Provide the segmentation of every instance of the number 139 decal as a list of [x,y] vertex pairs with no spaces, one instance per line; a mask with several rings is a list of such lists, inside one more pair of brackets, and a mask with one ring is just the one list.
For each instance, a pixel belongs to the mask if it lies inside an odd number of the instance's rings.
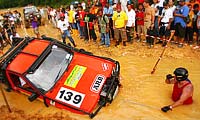
[[56,97],[56,99],[68,104],[78,107],[80,107],[85,96],[85,94],[80,93],[63,87],[61,87]]

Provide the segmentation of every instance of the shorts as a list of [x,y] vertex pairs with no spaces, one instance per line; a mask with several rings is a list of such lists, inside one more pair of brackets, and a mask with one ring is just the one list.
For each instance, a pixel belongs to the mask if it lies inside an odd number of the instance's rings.
[[174,35],[178,37],[183,38],[185,37],[186,27],[185,28],[180,25],[182,24],[178,23],[175,25],[175,34]]
[[174,20],[173,20],[170,25],[170,29],[173,30],[175,30]]
[[114,35],[116,40],[119,41],[120,39],[121,36],[122,41],[127,41],[127,39],[126,30],[123,28],[117,28],[115,29],[114,30]]
[[141,36],[141,34],[144,34],[144,26],[142,25],[137,25],[137,30],[138,36]]
[[34,33],[37,34],[39,34],[39,30],[37,26],[36,28],[32,28],[34,29]]
[[165,28],[167,27],[165,26],[161,26],[160,29],[159,33],[161,37],[162,36],[169,37],[170,35],[170,30]]

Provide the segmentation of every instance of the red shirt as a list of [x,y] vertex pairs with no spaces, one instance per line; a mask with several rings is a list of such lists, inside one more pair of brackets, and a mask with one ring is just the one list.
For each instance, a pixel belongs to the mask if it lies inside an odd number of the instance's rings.
[[145,1],[143,0],[138,0],[138,3],[143,3]]
[[[184,88],[185,87],[190,84],[192,84],[190,82],[188,83],[183,86],[179,88],[178,85],[178,83],[175,83],[173,89],[172,98],[174,102],[178,101],[180,98],[182,94],[182,92]],[[186,100],[185,100],[183,104],[189,104],[193,103],[193,101],[192,97],[190,97]]]
[[106,4],[107,2],[107,0],[100,0],[100,2],[102,5],[103,8]]
[[85,11],[79,11],[80,24],[80,26],[83,26],[81,27],[85,26],[84,18],[85,16]]
[[[144,12],[143,11],[139,11],[137,12],[136,13],[136,19],[137,25],[144,25]],[[140,19],[141,20],[138,19],[139,17]]]

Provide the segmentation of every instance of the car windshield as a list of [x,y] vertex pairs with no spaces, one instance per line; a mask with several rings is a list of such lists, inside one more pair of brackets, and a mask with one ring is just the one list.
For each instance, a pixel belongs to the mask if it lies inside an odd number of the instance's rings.
[[25,13],[30,13],[37,12],[37,8],[35,7],[29,7],[25,8],[24,14]]
[[73,56],[72,53],[68,52],[62,48],[57,47],[59,46],[53,45],[50,53],[36,70],[34,73],[30,73],[25,76],[39,89],[43,89],[41,90],[47,91],[53,87],[57,81],[63,74],[66,70],[69,64],[72,59]]

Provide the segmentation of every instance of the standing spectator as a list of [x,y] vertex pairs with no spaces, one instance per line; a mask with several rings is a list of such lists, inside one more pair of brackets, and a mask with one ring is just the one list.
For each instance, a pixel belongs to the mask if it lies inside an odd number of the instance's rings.
[[[145,12],[144,20],[144,29],[145,37],[147,34],[147,30],[150,31],[152,31],[154,27],[154,17],[155,19],[154,15],[155,17],[155,12],[154,8],[151,7],[150,4],[149,0],[145,0],[143,4],[145,9],[145,10],[144,14]],[[147,36],[146,38],[146,42],[150,44],[150,47],[152,47],[154,42],[152,38],[148,37]]]
[[99,0],[103,7],[106,5],[107,1],[108,0]]
[[72,29],[73,33],[75,33],[76,26],[75,25],[75,11],[71,8],[69,7],[68,10],[70,8],[70,10],[68,12],[68,16],[69,24]]
[[62,17],[61,15],[60,19],[57,24],[58,26],[57,27],[59,30],[62,36],[63,43],[66,44],[66,37],[68,37],[68,38],[73,45],[75,47],[76,47],[75,43],[73,39],[70,34],[69,29],[69,23],[67,19],[64,19],[63,15]]
[[191,45],[193,42],[193,35],[194,31],[193,33],[193,27],[192,22],[193,24],[194,13],[192,9],[192,5],[190,4],[188,4],[189,10],[189,21],[187,21],[186,32],[185,38],[185,42]]
[[163,3],[164,1],[168,2],[168,0],[158,0],[158,6],[159,10],[159,14],[160,16],[163,8]]
[[121,6],[121,10],[123,11],[127,11],[127,0],[120,0]]
[[82,7],[81,5],[79,13],[80,29],[80,37],[81,39],[85,38],[85,21],[84,23],[85,12]]
[[196,22],[198,31],[197,35],[198,33],[197,38],[197,45],[193,48],[196,49],[200,48],[200,10],[197,14],[197,24]]
[[32,27],[34,32],[38,39],[39,38],[40,38],[39,28],[37,16],[33,15],[33,17],[31,23]]
[[53,9],[53,7],[52,6],[50,12],[51,20],[52,23],[54,28],[55,26],[55,29],[57,25],[56,24],[56,9]]
[[175,9],[174,15],[175,19],[174,17],[175,31],[175,38],[174,36],[175,41],[179,43],[178,47],[181,47],[179,48],[183,47],[183,45],[186,29],[186,22],[185,20],[189,13],[189,9],[188,6],[185,5],[185,1],[184,0],[180,0],[179,2],[180,8],[176,10]]
[[142,3],[139,3],[138,8],[138,10],[136,14],[136,18],[137,30],[138,42],[141,41],[141,36],[144,35],[144,8]]
[[47,17],[50,24],[51,21],[51,17],[50,13],[51,11],[51,7],[48,6],[47,9]]
[[10,39],[13,47],[14,46],[19,42],[17,41],[20,36],[19,35],[15,30],[11,36],[10,35]]
[[[169,3],[169,10],[170,8],[173,13],[174,13],[174,12],[176,8],[176,6],[174,4],[173,0],[169,0],[168,5]],[[174,25],[174,15],[172,21],[170,28],[172,32],[173,31],[174,31],[175,26]],[[174,41],[173,40],[173,42],[174,42]]]
[[161,15],[159,19],[161,27],[160,28],[160,36],[162,40],[163,38],[163,46],[162,44],[163,48],[167,43],[166,39],[167,40],[168,40],[170,36],[170,28],[173,16],[173,13],[169,7],[169,4],[166,2],[163,3],[164,9],[162,11]]
[[154,36],[157,37],[159,36],[159,24],[158,20],[159,14],[159,4],[158,0],[153,0],[153,5],[152,3],[151,7],[154,8],[155,12],[154,25],[154,32],[155,32]]
[[5,46],[3,41],[6,41],[7,43],[7,37],[6,39],[5,31],[3,27],[4,26],[0,26],[0,48],[2,51]]
[[127,6],[128,10],[126,11],[128,18],[128,20],[126,25],[127,39],[128,42],[133,43],[134,34],[135,22],[136,13],[135,12],[132,8],[132,6],[130,4]]
[[12,33],[11,25],[9,21],[8,16],[4,16],[3,28],[5,32],[6,34],[7,32],[7,37],[9,37],[5,40],[9,40],[10,38],[10,36]]
[[81,2],[81,5],[84,11],[86,8],[86,2],[85,4],[84,0]]
[[[193,32],[197,33],[195,34],[197,35],[196,39],[197,43],[197,47],[198,49],[198,44],[200,44],[200,43],[198,43],[200,35],[199,31],[200,32],[199,30],[200,28],[198,28],[199,25],[197,24],[199,24],[198,20],[199,8],[199,4],[195,4],[193,7],[194,16],[193,23]],[[195,33],[193,33],[193,34],[194,34]]]
[[101,42],[100,45],[106,45],[106,47],[109,47],[110,46],[109,31],[109,20],[107,16],[105,14],[104,16],[101,10],[99,10],[99,16],[98,20],[100,27],[101,38]]
[[45,25],[46,18],[45,14],[44,9],[45,8],[41,7],[40,6],[39,11],[41,15],[41,25]]
[[22,21],[20,11],[19,13],[16,9],[13,14],[13,15],[15,19],[15,26],[16,28],[21,26]]
[[169,7],[172,11],[173,13],[175,11],[176,7],[174,4],[173,0],[169,0],[168,5],[169,3]]
[[80,38],[82,35],[80,29],[80,13],[82,9],[81,6],[77,6],[79,7],[76,9],[75,22],[76,20],[76,26],[78,30],[79,36]]
[[126,26],[128,18],[125,12],[121,10],[121,6],[117,6],[117,12],[114,13],[112,18],[113,20],[113,28],[115,33],[113,34],[115,34],[115,38],[117,41],[116,40],[116,44],[115,46],[119,45],[120,41],[121,38],[122,41],[124,46],[126,46],[127,37],[126,34]]
[[93,40],[95,43],[97,38],[94,28],[94,23],[96,22],[95,19],[96,21],[96,16],[95,15],[90,13],[91,11],[89,13],[89,10],[86,10],[86,12],[84,20],[86,23],[87,28],[86,26],[85,29],[85,40],[87,43],[91,36]]
[[109,19],[109,28],[110,28],[109,33],[110,39],[112,37],[114,40],[114,36],[113,23],[112,17],[113,15],[113,9],[110,5],[109,3],[106,3],[105,7],[103,9],[103,14],[107,16]]

